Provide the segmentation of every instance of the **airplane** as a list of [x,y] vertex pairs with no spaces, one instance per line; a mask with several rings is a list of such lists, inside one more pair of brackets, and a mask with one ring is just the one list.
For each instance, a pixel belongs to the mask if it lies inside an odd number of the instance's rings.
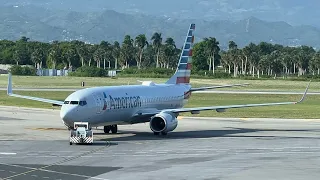
[[295,102],[279,102],[273,103],[251,104],[217,106],[201,107],[183,108],[189,99],[193,91],[239,86],[243,86],[243,84],[226,85],[206,87],[194,88],[190,85],[190,79],[192,56],[192,50],[194,42],[194,38],[195,24],[190,24],[184,44],[175,73],[171,78],[164,83],[157,84],[151,81],[143,81],[138,85],[106,86],[92,87],[79,90],[72,93],[63,101],[14,94],[12,90],[12,78],[10,73],[8,77],[8,82],[7,93],[9,96],[43,102],[61,106],[60,116],[64,125],[72,131],[74,122],[88,122],[90,128],[103,126],[104,133],[117,133],[118,129],[118,125],[144,123],[149,123],[150,128],[154,135],[164,135],[175,130],[178,124],[177,118],[179,114],[189,112],[192,114],[198,114],[202,111],[214,110],[218,112],[223,112],[228,109],[237,108],[242,108],[268,106],[285,105],[296,104],[300,103],[305,99],[310,83],[308,85],[301,99]]

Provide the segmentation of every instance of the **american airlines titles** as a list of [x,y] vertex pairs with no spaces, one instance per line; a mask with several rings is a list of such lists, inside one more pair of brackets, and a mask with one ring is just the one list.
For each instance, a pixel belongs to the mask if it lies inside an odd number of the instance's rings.
[[109,95],[110,103],[110,108],[108,109],[118,109],[133,108],[140,107],[142,106],[142,102],[140,96],[133,96],[117,97],[113,97]]

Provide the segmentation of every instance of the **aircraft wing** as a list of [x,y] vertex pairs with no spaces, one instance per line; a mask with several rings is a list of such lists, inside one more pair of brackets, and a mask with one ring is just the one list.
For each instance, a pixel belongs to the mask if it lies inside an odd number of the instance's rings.
[[299,101],[293,102],[283,102],[271,103],[253,104],[234,105],[220,106],[201,107],[189,108],[170,109],[166,109],[161,111],[164,112],[181,113],[185,112],[198,113],[201,111],[210,110],[215,110],[218,112],[223,112],[227,109],[238,108],[254,107],[267,106],[284,105],[295,104],[302,103],[305,98],[310,85],[311,81],[310,81],[302,97]]
[[11,73],[9,73],[8,78],[8,82],[7,93],[8,95],[13,97],[22,98],[26,99],[33,100],[41,102],[50,103],[56,105],[61,105],[59,106],[63,105],[64,102],[62,101],[53,100],[49,99],[34,97],[21,95],[15,94],[13,93],[12,88],[12,80]]
[[234,84],[232,85],[228,85],[214,86],[207,87],[193,88],[190,89],[191,92],[205,90],[210,89],[225,88],[230,87],[241,86],[245,86],[250,84]]
[[149,111],[139,112],[132,117],[135,118],[140,118],[138,117],[150,118],[155,115],[161,112],[165,112],[178,113],[190,112],[194,114],[198,113],[201,111],[211,110],[215,110],[218,112],[223,112],[227,109],[238,108],[257,107],[266,106],[287,105],[292,104],[297,104],[303,102],[307,94],[311,81],[310,81],[303,95],[299,101],[291,102],[280,102],[272,103],[252,104],[235,105],[219,106],[200,107],[190,108],[185,108],[171,109],[157,110]]

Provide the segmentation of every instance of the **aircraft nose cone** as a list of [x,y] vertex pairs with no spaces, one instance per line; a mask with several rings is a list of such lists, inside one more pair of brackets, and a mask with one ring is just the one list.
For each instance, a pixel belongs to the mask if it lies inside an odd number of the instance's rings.
[[73,110],[69,108],[65,109],[67,108],[62,108],[60,112],[60,116],[63,121],[67,124],[72,126],[73,122]]

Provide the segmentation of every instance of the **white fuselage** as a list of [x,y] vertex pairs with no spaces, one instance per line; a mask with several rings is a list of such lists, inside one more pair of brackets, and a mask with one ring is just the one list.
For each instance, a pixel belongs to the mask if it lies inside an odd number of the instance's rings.
[[65,125],[72,127],[74,122],[89,122],[90,126],[94,127],[115,124],[132,124],[132,117],[140,111],[147,112],[148,110],[152,111],[165,109],[180,108],[186,104],[188,98],[185,98],[185,94],[190,90],[191,86],[184,84],[179,84],[175,85],[171,84],[155,84],[151,82],[142,85],[113,86],[97,87],[79,90],[66,97],[64,106],[62,104],[60,115]]

